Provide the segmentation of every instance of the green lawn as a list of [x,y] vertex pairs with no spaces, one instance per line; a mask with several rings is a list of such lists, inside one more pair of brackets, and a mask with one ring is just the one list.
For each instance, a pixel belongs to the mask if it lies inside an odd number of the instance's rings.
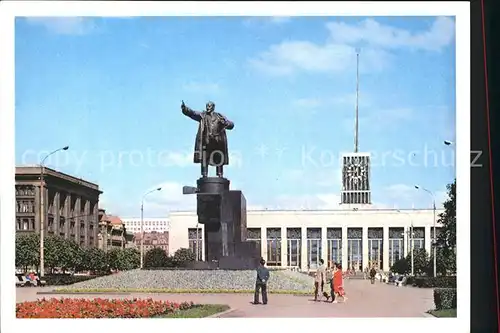
[[430,314],[436,317],[441,318],[456,318],[457,316],[457,309],[445,309],[443,310],[433,310],[429,311]]
[[206,304],[204,305],[197,305],[189,309],[177,311],[164,316],[160,316],[159,318],[204,318],[225,311],[229,310],[229,306],[225,305],[215,304]]

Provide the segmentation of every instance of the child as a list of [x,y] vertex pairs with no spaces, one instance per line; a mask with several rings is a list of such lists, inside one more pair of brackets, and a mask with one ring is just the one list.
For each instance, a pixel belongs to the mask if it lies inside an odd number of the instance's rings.
[[335,269],[333,277],[334,291],[336,296],[333,302],[333,303],[337,303],[337,301],[338,297],[342,297],[344,302],[347,301],[347,297],[345,295],[345,291],[343,285],[342,268],[341,264],[337,263],[335,266]]

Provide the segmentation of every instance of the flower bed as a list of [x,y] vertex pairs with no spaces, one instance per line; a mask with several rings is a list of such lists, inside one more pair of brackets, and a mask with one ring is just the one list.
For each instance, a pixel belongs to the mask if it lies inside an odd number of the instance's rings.
[[67,298],[59,299],[54,298],[50,299],[43,299],[32,302],[25,302],[16,304],[16,317],[19,318],[147,318],[164,315],[180,310],[184,310],[189,309],[195,306],[193,302],[176,303],[165,301],[156,301],[152,299],[103,299],[99,298],[91,299],[79,299]]

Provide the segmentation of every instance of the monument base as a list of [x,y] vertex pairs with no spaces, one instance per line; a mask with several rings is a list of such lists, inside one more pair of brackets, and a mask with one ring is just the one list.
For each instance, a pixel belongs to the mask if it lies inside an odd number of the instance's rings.
[[198,223],[204,224],[204,232],[205,262],[198,262],[193,264],[193,269],[255,269],[258,265],[260,258],[260,248],[255,242],[247,241],[246,212],[246,199],[241,191],[234,191],[229,189],[230,182],[226,178],[218,177],[203,177],[197,180],[197,207]]
[[226,191],[229,191],[230,183],[228,179],[221,177],[202,177],[197,180],[197,188],[199,194],[220,194]]

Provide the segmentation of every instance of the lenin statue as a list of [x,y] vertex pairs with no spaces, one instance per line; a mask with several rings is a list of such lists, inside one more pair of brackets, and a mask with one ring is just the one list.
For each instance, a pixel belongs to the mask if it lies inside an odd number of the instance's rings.
[[215,104],[211,102],[206,103],[206,110],[201,112],[194,111],[185,105],[182,100],[181,109],[183,114],[199,123],[194,150],[193,162],[201,164],[201,174],[204,178],[208,176],[208,166],[216,166],[217,177],[223,177],[223,166],[229,164],[228,146],[226,133],[226,129],[231,130],[234,126],[233,122],[229,121],[226,117],[219,113],[215,112]]

